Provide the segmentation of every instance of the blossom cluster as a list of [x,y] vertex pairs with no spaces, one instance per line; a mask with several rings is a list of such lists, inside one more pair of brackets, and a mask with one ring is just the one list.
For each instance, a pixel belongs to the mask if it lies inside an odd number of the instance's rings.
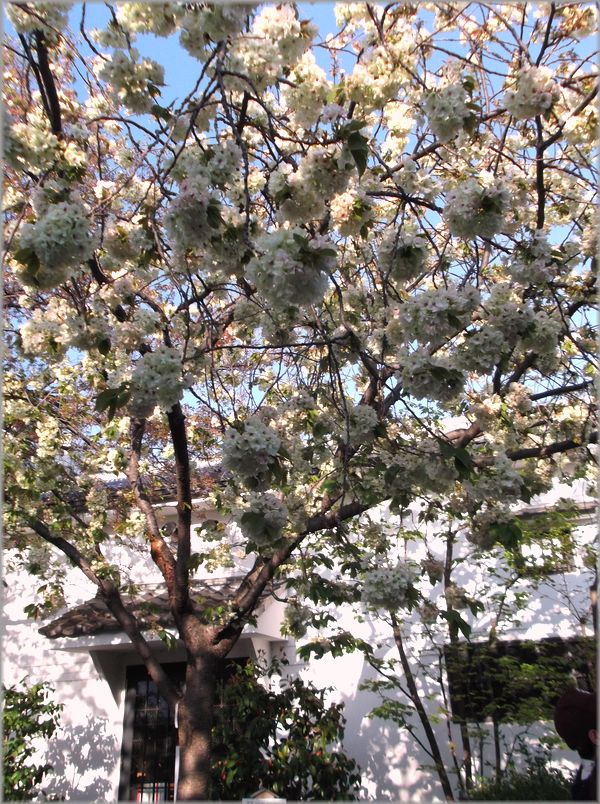
[[523,241],[516,246],[513,258],[509,264],[508,269],[513,279],[523,285],[538,284],[550,281],[557,275],[558,267],[552,253],[552,246],[548,241],[547,236],[543,230],[535,230],[528,239]]
[[183,252],[189,249],[196,249],[205,247],[209,242],[219,224],[220,216],[218,202],[213,192],[208,188],[203,180],[197,177],[192,177],[181,182],[179,194],[173,199],[165,215],[164,221],[166,230],[176,247]]
[[469,597],[466,590],[462,587],[453,583],[450,583],[446,586],[444,594],[448,605],[455,609],[463,609],[467,607],[469,603]]
[[244,503],[238,514],[240,527],[244,536],[251,541],[258,547],[274,547],[281,537],[289,516],[287,506],[277,495],[271,492],[258,493],[252,492],[244,495]]
[[427,245],[424,238],[407,228],[396,230],[389,228],[382,237],[379,249],[379,258],[382,269],[391,280],[399,283],[416,278],[424,268],[427,256]]
[[[228,67],[231,72],[246,75],[257,91],[261,91],[274,84],[285,69],[296,64],[310,45],[317,32],[316,26],[311,22],[299,19],[294,5],[283,4],[275,6],[265,6],[255,18],[250,34],[237,36],[228,51]],[[233,84],[245,89],[244,82],[234,79]]]
[[152,33],[158,36],[167,36],[175,30],[177,17],[180,15],[182,7],[172,3],[149,3],[128,2],[117,5],[116,10],[117,18],[120,26],[127,32],[131,34],[144,33]]
[[424,601],[418,610],[422,622],[427,625],[433,624],[437,619],[440,612],[436,604],[430,601]]
[[410,80],[411,70],[415,61],[415,47],[414,30],[408,21],[397,17],[384,44],[379,42],[378,38],[372,37],[377,43],[365,49],[362,59],[356,62],[351,73],[346,76],[345,87],[349,98],[360,106],[362,111],[367,113],[384,107],[387,102],[395,100],[401,90]]
[[221,4],[195,3],[180,7],[184,12],[178,21],[180,29],[180,43],[194,57],[203,61],[209,56],[208,41],[217,42],[225,41],[228,37],[236,35],[241,31],[250,12],[253,7],[243,4]]
[[405,354],[402,358],[402,365],[401,376],[404,387],[409,394],[419,399],[431,399],[443,402],[453,401],[462,392],[467,376],[455,365],[455,361],[447,354],[438,353],[431,355],[425,348],[419,348],[412,352]]
[[408,104],[397,101],[392,101],[387,103],[384,109],[384,117],[389,133],[385,141],[385,147],[394,155],[399,155],[404,151],[408,136],[415,126],[414,112],[413,108]]
[[457,349],[456,358],[456,366],[463,370],[483,374],[488,372],[500,361],[502,357],[509,349],[505,336],[501,330],[493,326],[483,326],[477,330],[466,333],[464,339]]
[[473,110],[468,107],[467,94],[465,88],[460,84],[450,84],[428,94],[425,101],[425,108],[431,129],[436,138],[442,142],[447,142],[454,138],[457,134],[464,130],[466,126],[474,121],[475,117]]
[[327,103],[327,98],[330,87],[324,70],[318,65],[312,52],[306,51],[290,73],[289,79],[292,85],[286,84],[282,90],[282,99],[293,122],[298,126],[304,129],[310,129],[317,121]]
[[113,100],[119,105],[124,105],[130,112],[143,114],[149,112],[155,103],[155,99],[160,93],[159,87],[164,85],[164,68],[156,62],[146,57],[139,60],[140,53],[132,47],[128,53],[123,50],[115,50],[112,55],[96,62],[98,78],[111,84]]
[[327,273],[335,264],[335,249],[332,243],[322,235],[310,239],[299,229],[278,229],[264,235],[258,243],[260,252],[249,261],[247,268],[247,277],[255,283],[261,296],[266,299],[275,311],[284,311],[317,303],[322,300],[328,285]]
[[90,258],[93,252],[93,240],[88,219],[81,203],[71,200],[48,205],[35,223],[24,224],[21,229],[19,247],[15,254],[16,259],[23,264],[24,268],[21,273],[21,279],[26,286],[44,289],[51,289],[63,284],[75,274],[86,260]]
[[458,475],[457,471],[453,463],[443,458],[438,441],[434,439],[426,439],[415,445],[402,444],[393,452],[382,451],[381,457],[388,469],[386,473],[386,489],[390,495],[399,496],[408,496],[419,490],[425,492],[446,493],[452,486]]
[[208,151],[207,172],[210,183],[222,188],[227,184],[232,182],[232,178],[239,172],[242,158],[242,153],[238,144],[232,139],[221,139],[218,143],[214,143]]
[[297,639],[301,638],[306,634],[308,625],[307,624],[311,614],[310,608],[302,605],[295,601],[289,601],[286,606],[281,630],[283,634],[288,634]]
[[164,410],[168,410],[181,399],[186,385],[185,381],[182,377],[182,367],[181,356],[177,349],[162,344],[153,352],[146,352],[137,362],[131,376],[129,411],[133,416],[142,417],[149,416],[157,405]]
[[59,157],[60,143],[57,137],[49,130],[47,125],[36,125],[31,122],[21,123],[10,120],[7,114],[3,116],[3,154],[6,164],[18,170],[28,169],[49,170]]
[[374,431],[378,423],[378,416],[375,409],[367,405],[357,405],[352,407],[348,410],[347,429],[343,434],[343,439],[353,446],[356,446],[373,440],[374,436]]
[[512,346],[522,337],[532,330],[534,319],[534,312],[530,307],[523,303],[517,292],[507,283],[498,283],[493,287],[485,306],[490,324],[499,329]]
[[52,417],[46,417],[36,423],[36,453],[39,458],[54,458],[62,452],[62,439],[58,420]]
[[517,75],[514,88],[508,89],[504,96],[504,103],[508,112],[519,121],[547,113],[560,97],[560,91],[552,76],[552,71],[546,66],[533,66],[521,69]]
[[45,312],[39,309],[35,309],[28,320],[21,326],[19,332],[22,350],[26,355],[37,356],[44,353],[53,356],[57,360],[63,356],[65,350],[60,343],[62,331],[61,324],[49,318]]
[[441,561],[430,557],[421,561],[420,564],[422,571],[427,574],[432,585],[442,580],[444,573],[444,563]]
[[495,456],[493,465],[485,470],[480,470],[476,477],[463,481],[463,487],[471,500],[482,502],[494,500],[507,501],[516,501],[520,497],[522,490],[522,483],[519,473],[515,470],[513,462],[504,453]]
[[502,230],[509,207],[510,197],[506,186],[490,174],[486,176],[482,174],[479,180],[472,178],[467,179],[448,192],[443,214],[451,234],[468,239],[479,237],[490,238]]
[[107,228],[104,234],[102,244],[109,257],[121,270],[123,263],[136,260],[142,252],[150,248],[151,241],[146,231],[141,226],[131,222],[120,222]]
[[16,32],[22,34],[37,30],[42,31],[47,41],[53,43],[57,40],[56,31],[60,32],[67,26],[69,10],[73,4],[69,2],[37,2],[28,4],[12,3],[6,3],[5,10],[7,15]]
[[430,289],[411,297],[400,307],[399,318],[410,339],[432,344],[441,342],[469,324],[473,312],[481,301],[478,289],[470,285],[461,286],[448,283],[448,287]]
[[332,222],[342,237],[355,236],[364,231],[364,227],[373,221],[373,208],[365,191],[359,187],[352,187],[341,194],[334,196],[330,202],[330,209]]
[[119,322],[115,325],[115,339],[118,343],[120,348],[131,351],[139,349],[147,337],[159,332],[161,323],[160,314],[156,311],[148,308],[136,307],[129,318],[125,321]]
[[498,283],[492,290],[485,306],[489,324],[501,331],[506,341],[513,346],[520,342],[522,348],[534,350],[538,357],[538,365],[552,367],[562,326],[561,319],[544,310],[534,310],[531,305],[523,302],[515,291],[506,283]]
[[410,604],[414,595],[414,585],[417,579],[415,568],[409,563],[401,560],[395,567],[380,567],[366,571],[364,575],[361,596],[362,601],[371,608],[395,611]]
[[497,532],[497,527],[508,524],[514,520],[514,515],[506,505],[495,505],[487,505],[478,511],[472,518],[472,527],[467,533],[467,540],[482,550],[489,550],[493,548],[498,539]]
[[261,480],[265,479],[273,465],[281,445],[281,440],[277,433],[256,416],[252,416],[237,429],[231,428],[225,434],[223,444],[223,467],[244,480],[254,479]]
[[291,164],[285,162],[272,172],[269,181],[269,190],[274,200],[279,207],[278,218],[291,223],[301,223],[324,216],[327,209],[326,202],[335,195],[344,192],[350,180],[355,164],[351,153],[341,145],[337,144],[330,146],[317,146],[310,148],[305,156],[301,159],[295,173]]

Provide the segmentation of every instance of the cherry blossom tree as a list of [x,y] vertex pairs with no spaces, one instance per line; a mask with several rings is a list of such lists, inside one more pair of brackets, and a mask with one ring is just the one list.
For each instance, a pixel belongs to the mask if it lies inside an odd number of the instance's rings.
[[[547,490],[555,478],[582,477],[593,470],[595,353],[591,314],[595,294],[597,74],[591,38],[596,26],[595,6],[579,4],[432,4],[336,5],[336,31],[325,34],[292,5],[126,4],[111,7],[104,27],[90,30],[85,7],[11,2],[5,7],[15,35],[5,41],[4,189],[6,330],[5,374],[6,530],[8,541],[23,558],[43,544],[63,554],[91,580],[170,702],[178,704],[181,763],[178,799],[205,799],[209,777],[214,665],[228,655],[269,584],[310,560],[312,539],[341,540],[339,526],[387,499],[397,511],[418,495],[449,501],[474,517],[482,539],[493,539],[511,504]],[[128,582],[110,556],[110,546],[140,536],[166,583],[173,618],[189,659],[184,694],[172,687],[122,597]],[[228,562],[233,548],[255,559],[224,611],[208,614],[190,592],[190,579],[216,556]],[[149,36],[176,42],[196,67],[186,90],[172,100],[165,67],[147,55]],[[203,529],[211,550],[192,552],[193,500],[211,494],[221,518]],[[168,540],[152,504],[166,486],[177,494],[177,529]],[[62,577],[42,561],[46,570],[48,606],[60,602]],[[204,484],[206,462],[221,465],[224,481],[208,489]],[[109,492],[105,478],[111,475],[128,479],[122,492]],[[239,525],[234,538],[222,526],[224,518]]]

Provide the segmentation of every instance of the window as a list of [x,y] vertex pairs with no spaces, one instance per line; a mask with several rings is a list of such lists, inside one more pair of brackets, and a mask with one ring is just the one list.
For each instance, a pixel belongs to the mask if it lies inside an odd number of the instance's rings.
[[[150,679],[144,666],[127,667],[126,680],[126,689],[119,800],[153,802],[174,800],[174,792],[176,765],[177,731],[175,727],[174,712],[166,700],[159,692],[156,683]],[[162,666],[169,677],[177,686],[184,686],[186,663],[171,663]],[[226,683],[240,665],[245,663],[247,658],[225,661],[219,673],[219,680]],[[218,718],[218,701],[216,714]]]
[[567,686],[574,683],[582,689],[592,689],[595,677],[595,642],[593,638],[576,637],[567,639],[552,637],[535,642],[515,640],[490,643],[460,643],[456,645],[447,645],[444,650],[449,692],[453,719],[459,721],[482,722],[491,717],[498,722],[530,723],[539,720],[551,719],[555,702]]
[[[150,802],[174,800],[174,787],[177,735],[174,723],[174,713],[166,700],[158,691],[156,683],[149,678],[144,666],[127,668],[123,750],[119,799]],[[183,684],[185,673],[185,663],[164,665],[170,679],[177,684]]]

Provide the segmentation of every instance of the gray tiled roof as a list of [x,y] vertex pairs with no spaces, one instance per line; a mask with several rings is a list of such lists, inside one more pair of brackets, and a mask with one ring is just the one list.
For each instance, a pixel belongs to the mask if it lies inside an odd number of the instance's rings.
[[[191,481],[191,487],[192,496],[196,498],[205,496],[216,485],[227,483],[228,474],[218,465],[210,466],[206,465],[192,472]],[[170,475],[161,478],[156,476],[144,478],[145,489],[153,504],[159,504],[176,500],[176,492],[173,479]],[[105,480],[101,481],[101,485],[107,490],[109,499],[112,503],[121,496],[123,492],[130,491],[131,485],[128,479],[123,477]],[[81,512],[85,510],[85,496],[79,489],[67,493],[64,500],[71,505],[75,511]],[[52,492],[43,492],[42,500],[50,501],[53,499]]]
[[[39,633],[49,638],[90,636],[100,634],[120,631],[121,627],[101,598],[97,596],[69,610],[39,629]],[[145,584],[140,586],[138,593],[134,596],[122,595],[124,606],[139,620],[143,630],[174,627],[174,621],[169,608],[167,591],[165,584]],[[199,609],[225,604],[238,587],[243,576],[229,576],[231,577],[204,581],[191,581],[191,596]]]

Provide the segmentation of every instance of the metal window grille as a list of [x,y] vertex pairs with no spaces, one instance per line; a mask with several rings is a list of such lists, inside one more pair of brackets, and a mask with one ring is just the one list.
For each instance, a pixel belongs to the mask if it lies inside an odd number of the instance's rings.
[[[176,748],[177,744],[177,733],[173,711],[166,700],[159,692],[156,683],[150,679],[144,666],[132,666],[127,669],[126,680],[126,690],[119,800],[124,801],[154,802],[174,800]],[[239,667],[248,662],[245,657],[224,662],[218,672],[218,679],[226,683]],[[184,686],[186,663],[173,663],[162,666],[172,682]],[[219,697],[216,702],[216,718],[224,703]]]
[[[174,800],[175,759],[177,742],[177,732],[174,721],[174,712],[158,690],[156,683],[149,678],[144,667],[129,667],[127,673],[127,679],[122,770],[122,789],[119,797],[126,800],[150,802]],[[174,682],[182,684],[185,676],[185,663],[165,665],[165,670]]]

